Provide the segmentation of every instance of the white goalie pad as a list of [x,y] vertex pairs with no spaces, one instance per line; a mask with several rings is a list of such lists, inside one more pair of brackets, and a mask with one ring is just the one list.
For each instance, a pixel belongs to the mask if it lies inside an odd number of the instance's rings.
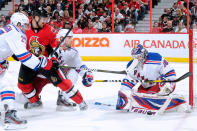
[[171,96],[158,96],[157,94],[153,94],[137,93],[132,93],[131,96],[132,101],[130,105],[131,105],[130,110],[130,112],[133,112],[146,114],[150,112],[152,113],[150,114],[161,114],[165,111],[173,109],[178,107],[185,108],[183,109],[185,112],[189,112],[189,107],[185,107],[187,103],[186,102],[184,97],[180,95],[174,94],[169,95]]

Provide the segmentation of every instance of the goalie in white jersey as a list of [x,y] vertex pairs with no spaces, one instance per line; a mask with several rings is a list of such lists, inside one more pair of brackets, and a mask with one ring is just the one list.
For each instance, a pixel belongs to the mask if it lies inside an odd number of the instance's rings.
[[10,86],[6,77],[6,75],[8,67],[8,63],[7,58],[13,55],[22,63],[28,67],[34,70],[41,70],[45,71],[49,70],[53,67],[53,63],[45,57],[41,57],[40,60],[28,51],[26,49],[26,37],[24,33],[29,27],[29,21],[28,17],[21,13],[14,13],[11,17],[11,24],[8,25],[2,28],[0,28],[0,83],[1,107],[0,112],[1,110],[1,116],[4,121],[5,129],[11,129],[22,128],[26,127],[26,125],[27,121],[21,119],[16,116],[16,110],[14,105],[15,95],[14,88]]
[[[118,99],[116,107],[117,110],[140,112],[143,111],[140,109],[149,110],[158,110],[162,107],[164,102],[170,94],[174,91],[176,83],[153,83],[144,82],[140,83],[129,81],[130,80],[174,80],[176,79],[176,75],[175,71],[169,64],[159,53],[149,52],[140,44],[138,45],[132,49],[131,54],[132,58],[134,59],[130,61],[127,66],[127,74],[122,83],[121,82],[121,87],[119,92],[118,95]],[[186,101],[179,97],[175,97],[177,98],[172,100],[174,101],[169,102],[165,110],[167,110],[186,103]],[[137,87],[137,92],[136,90]]]

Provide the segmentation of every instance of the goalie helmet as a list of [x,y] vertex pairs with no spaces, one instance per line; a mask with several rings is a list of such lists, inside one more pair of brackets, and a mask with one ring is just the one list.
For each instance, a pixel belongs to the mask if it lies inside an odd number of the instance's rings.
[[138,44],[138,45],[134,47],[131,51],[131,55],[134,59],[138,59],[139,61],[144,62],[148,54],[147,48],[146,50],[141,44]]
[[29,20],[27,16],[25,14],[17,12],[18,13],[15,13],[11,16],[10,21],[10,23],[16,26],[19,24],[21,24],[21,27],[24,27],[25,24],[29,24]]
[[[63,36],[64,38],[69,30],[67,29],[63,29],[59,30],[59,31],[57,35],[57,38],[59,41],[63,39]],[[73,32],[71,30],[67,36],[73,37]]]

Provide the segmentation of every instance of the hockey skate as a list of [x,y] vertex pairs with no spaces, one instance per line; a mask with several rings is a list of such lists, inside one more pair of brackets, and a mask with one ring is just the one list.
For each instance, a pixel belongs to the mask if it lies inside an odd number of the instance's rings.
[[42,108],[43,105],[41,99],[39,99],[39,100],[33,103],[29,102],[27,102],[24,104],[24,108],[27,109],[31,109],[35,108],[38,109]]
[[76,104],[72,102],[68,99],[66,99],[63,95],[61,91],[58,92],[57,105],[56,110],[59,111],[73,111],[77,109]]
[[19,118],[16,116],[16,112],[18,111],[15,110],[9,110],[5,112],[4,127],[5,130],[21,129],[28,127],[27,126],[27,121]]
[[88,106],[84,100],[79,104],[79,108],[82,112],[83,111],[88,109]]

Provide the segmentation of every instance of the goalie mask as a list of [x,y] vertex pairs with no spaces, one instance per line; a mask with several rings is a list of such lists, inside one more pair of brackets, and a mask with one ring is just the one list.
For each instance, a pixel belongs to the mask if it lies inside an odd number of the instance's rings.
[[139,45],[135,46],[131,51],[131,57],[132,55],[133,59],[137,59],[141,62],[144,62],[148,54],[147,48],[146,50],[140,43]]

